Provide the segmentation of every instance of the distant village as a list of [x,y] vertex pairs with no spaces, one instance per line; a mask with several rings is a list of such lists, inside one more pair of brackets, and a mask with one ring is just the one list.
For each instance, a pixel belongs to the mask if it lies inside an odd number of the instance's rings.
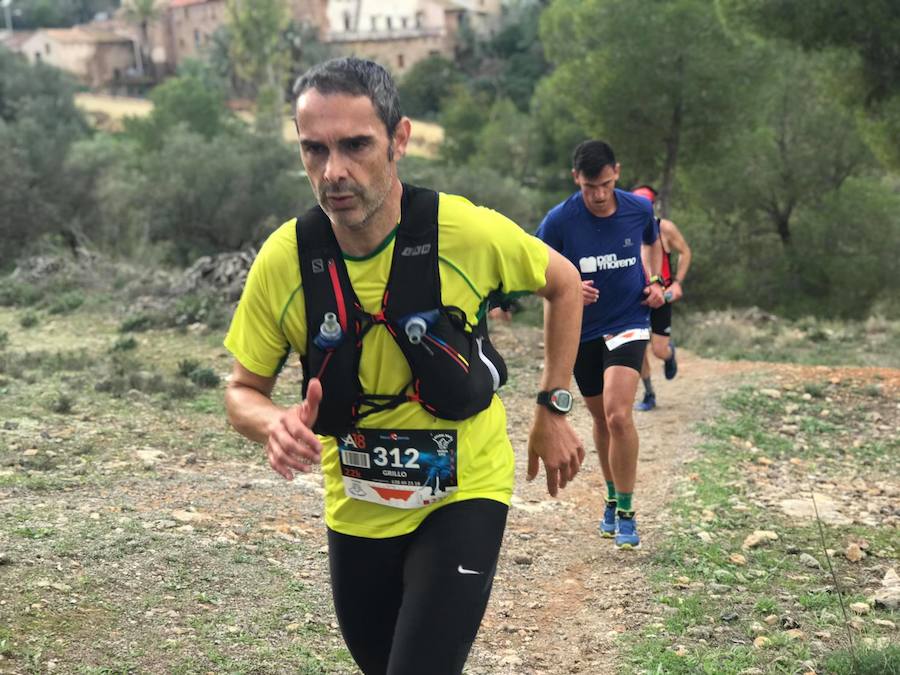
[[[100,15],[91,22],[63,29],[49,28],[30,31],[0,31],[0,45],[22,54],[32,63],[43,62],[69,72],[92,91],[124,95],[141,94],[158,81],[175,72],[186,59],[202,59],[216,31],[228,23],[229,15],[225,0],[158,0],[157,18],[144,27],[129,19],[121,8],[113,16]],[[294,23],[311,27],[320,41],[332,46],[337,52],[374,59],[400,76],[419,61],[433,55],[454,56],[465,28],[479,35],[492,35],[501,18],[501,0],[284,0]]]

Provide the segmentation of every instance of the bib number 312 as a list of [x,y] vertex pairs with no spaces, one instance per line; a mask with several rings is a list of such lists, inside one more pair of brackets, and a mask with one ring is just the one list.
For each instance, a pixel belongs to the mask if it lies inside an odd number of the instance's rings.
[[457,490],[457,430],[407,430],[359,429],[339,439],[338,447],[345,492],[351,498],[403,509],[421,508],[441,499]]

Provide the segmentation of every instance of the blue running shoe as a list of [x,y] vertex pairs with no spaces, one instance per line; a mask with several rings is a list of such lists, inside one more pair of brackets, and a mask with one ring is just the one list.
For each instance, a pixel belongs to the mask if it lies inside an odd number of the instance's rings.
[[617,520],[618,525],[614,544],[617,549],[623,550],[640,548],[640,538],[637,532],[636,524],[636,520],[633,514],[627,516],[619,512]]
[[617,530],[616,509],[616,501],[607,501],[602,521],[601,522],[599,528],[601,536],[605,538],[611,538],[615,536]]
[[642,401],[636,404],[634,409],[640,411],[648,411],[653,410],[656,406],[656,401],[655,394],[646,393]]
[[664,372],[666,379],[671,380],[676,377],[678,368],[676,358],[676,350],[674,340],[670,340],[670,346],[672,353],[670,358],[664,361]]

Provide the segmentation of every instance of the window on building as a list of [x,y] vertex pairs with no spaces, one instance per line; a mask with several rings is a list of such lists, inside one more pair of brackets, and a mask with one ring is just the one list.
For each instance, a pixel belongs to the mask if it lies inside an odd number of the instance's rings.
[[35,61],[39,63],[42,62],[42,55],[40,51],[36,51],[38,52],[35,52]]
[[417,12],[415,16],[415,24],[416,28],[421,28],[423,23],[424,17],[424,16],[423,12]]
[[179,38],[179,46],[181,49],[185,49],[186,48],[186,44],[184,39],[183,38]]
[[186,6],[183,11],[183,15],[186,20],[189,16],[189,10]]
[[198,29],[194,29],[194,42],[195,46],[199,47],[201,43],[201,35]]
[[343,16],[344,22],[344,29],[349,32],[352,28],[352,16],[349,11],[345,11]]
[[401,17],[401,26],[404,30],[405,29],[407,28],[408,20],[406,16],[403,17]]
[[51,52],[51,47],[50,43],[45,43],[45,52],[48,54],[52,53]]
[[387,18],[386,16],[386,26],[387,30],[391,30],[392,28],[392,17],[388,16]]
[[377,30],[377,17],[373,15],[373,16],[370,17],[371,29],[373,31]]
[[397,65],[399,69],[405,68],[404,67],[405,61],[404,56],[402,53],[397,55]]

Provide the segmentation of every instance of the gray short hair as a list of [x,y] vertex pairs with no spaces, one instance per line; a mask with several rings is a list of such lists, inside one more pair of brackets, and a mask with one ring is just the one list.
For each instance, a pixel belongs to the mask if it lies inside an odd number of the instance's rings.
[[394,132],[402,116],[400,109],[398,93],[393,79],[386,69],[373,61],[350,57],[332,59],[313,66],[297,79],[293,88],[293,103],[295,118],[297,102],[300,96],[308,90],[314,89],[323,94],[347,94],[369,97],[379,117],[385,125],[389,139],[393,138]]

